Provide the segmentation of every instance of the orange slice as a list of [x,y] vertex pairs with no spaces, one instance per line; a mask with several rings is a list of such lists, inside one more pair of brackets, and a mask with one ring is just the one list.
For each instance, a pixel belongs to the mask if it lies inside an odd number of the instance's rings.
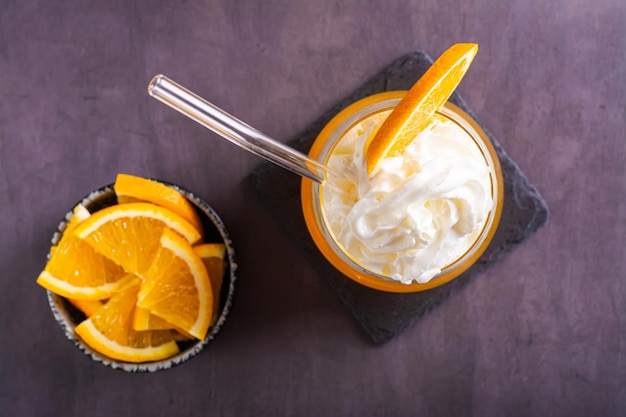
[[443,106],[458,85],[465,74],[478,50],[478,44],[466,43],[453,45],[442,54],[406,94],[386,119],[369,145],[366,151],[367,169],[368,175],[372,175],[380,160],[401,154],[420,132],[429,125],[435,112]]
[[133,330],[170,330],[175,341],[187,341],[195,338],[194,337],[161,318],[150,313],[150,311],[140,307],[135,306],[133,317]]
[[64,234],[68,234],[79,224],[84,220],[90,217],[90,212],[81,204],[79,204],[74,207],[71,218],[70,219],[67,224]]
[[[72,305],[80,310],[87,318],[91,316],[101,307],[109,300],[92,300],[78,299],[66,298]],[[117,287],[116,292],[119,292],[124,290],[130,286],[136,285],[137,281],[137,277],[131,274],[127,274],[121,281]],[[147,330],[146,328],[141,330]]]
[[169,330],[173,336],[175,341],[187,341],[196,338],[187,333],[161,318],[150,313],[150,311],[137,306],[135,306],[133,318],[133,330]]
[[163,319],[150,313],[150,310],[136,306],[134,311],[133,318],[133,328],[136,330],[164,330],[173,329],[176,327],[172,324],[167,322]]
[[142,201],[153,203],[170,210],[186,220],[191,224],[202,234],[203,229],[201,221],[195,209],[185,196],[178,191],[162,183],[140,177],[119,173],[116,178],[114,189],[119,203],[126,203]]
[[108,298],[119,289],[126,274],[123,268],[96,252],[91,246],[75,236],[64,234],[58,245],[52,248],[50,259],[37,279],[37,283],[43,287],[63,297],[86,300],[98,300]]
[[139,332],[132,329],[132,319],[139,286],[137,281],[137,284],[120,292],[115,295],[89,318],[78,325],[75,329],[76,334],[88,345],[98,352],[110,358],[135,363],[140,362],[155,361],[167,358],[179,352],[179,349],[170,331],[147,331]]
[[[63,237],[71,235],[73,230],[77,225],[90,216],[90,212],[81,204],[77,204],[74,208],[70,217],[66,225],[62,235],[57,244],[63,239]],[[57,245],[52,245],[50,249],[52,255],[54,250],[56,249]]]
[[138,330],[150,330],[150,311],[141,307],[135,306],[133,317],[133,329]]
[[172,229],[180,235],[189,243],[196,243],[201,237],[197,229],[182,218],[168,209],[149,203],[128,203],[108,207],[93,214],[74,229],[74,234],[89,244],[97,252],[124,268],[128,272],[143,277],[159,247],[160,238],[164,228]]
[[139,292],[137,306],[150,311],[150,313],[163,319],[182,331],[202,340],[206,335],[211,321],[213,309],[213,295],[208,275],[203,263],[188,242],[169,229],[164,229],[160,242],[160,247],[144,277],[144,281]]
[[88,317],[92,316],[99,308],[103,306],[103,302],[99,300],[86,300],[74,299],[68,298],[68,301],[82,312]]
[[210,279],[212,290],[214,297],[214,304],[212,325],[217,321],[219,305],[220,305],[219,298],[223,282],[225,267],[224,261],[225,255],[225,245],[220,243],[207,243],[192,247],[204,264]]
[[[73,294],[80,297],[84,292],[89,290],[93,278],[97,283],[95,288],[91,287],[97,299],[76,299],[68,298],[68,301],[84,313],[88,317],[103,305],[99,298],[105,298],[114,291],[119,289],[119,284],[111,288],[102,289],[102,285],[110,287],[106,282],[118,282],[124,274],[121,268],[97,254],[93,256],[93,249],[84,244],[80,244],[72,234],[73,229],[81,222],[89,217],[90,213],[82,204],[78,204],[73,210],[59,243],[64,242],[61,246],[61,250],[65,255],[54,254],[58,252],[58,245],[52,245],[49,252],[55,263],[60,263],[63,268],[53,265],[47,266],[48,272],[40,275],[39,283],[56,293]],[[83,261],[72,270],[70,264],[73,255]],[[105,267],[104,271],[98,267],[100,260]],[[119,280],[112,276],[117,274],[119,269]],[[56,278],[55,275],[65,277],[65,279]],[[57,288],[59,287],[67,288],[65,290]],[[51,275],[50,270],[55,271]],[[81,249],[85,250],[84,254]],[[72,256],[71,252],[75,252]]]

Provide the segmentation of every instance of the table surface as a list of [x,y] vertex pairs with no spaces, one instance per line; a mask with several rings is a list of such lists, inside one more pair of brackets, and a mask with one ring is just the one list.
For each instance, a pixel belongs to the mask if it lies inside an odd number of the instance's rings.
[[[5,296],[0,307],[0,416],[95,416],[272,415],[613,416],[626,414],[626,268],[625,259],[626,4],[623,0],[420,1],[112,1],[85,2],[1,0],[0,5],[0,213],[0,289]],[[550,223],[469,285],[391,342],[380,346],[373,344],[260,202],[246,178],[261,161],[147,96],[146,87],[153,74],[164,73],[283,143],[291,140],[317,117],[399,56],[421,48],[435,57],[454,42],[479,42],[480,52],[458,91],[544,196],[551,210]],[[163,179],[195,191],[218,211],[232,235],[240,266],[238,292],[230,318],[212,345],[189,363],[155,374],[128,374],[91,361],[66,340],[49,311],[44,290],[34,283],[44,265],[51,236],[68,207],[91,190],[113,181],[118,171]]]

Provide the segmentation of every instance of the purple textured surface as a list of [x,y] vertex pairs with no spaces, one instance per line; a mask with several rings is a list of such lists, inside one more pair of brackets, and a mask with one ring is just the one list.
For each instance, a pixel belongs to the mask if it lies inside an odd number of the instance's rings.
[[[365,416],[626,416],[626,146],[626,6],[622,0],[398,1],[316,0],[306,1],[121,1],[0,0],[0,227],[0,416],[223,416],[232,415]],[[147,96],[146,87],[152,76],[162,72],[266,133],[286,142],[395,59],[420,48],[435,58],[453,42],[477,41],[481,49],[458,91],[546,199],[551,222],[451,298],[389,343],[374,345],[249,187],[247,178],[260,161]],[[217,211],[231,233],[240,264],[237,297],[227,323],[211,345],[190,362],[158,374],[128,374],[94,363],[65,339],[48,308],[45,291],[33,282],[45,263],[50,237],[71,204],[88,192],[112,181],[118,171],[171,181],[197,193]]]

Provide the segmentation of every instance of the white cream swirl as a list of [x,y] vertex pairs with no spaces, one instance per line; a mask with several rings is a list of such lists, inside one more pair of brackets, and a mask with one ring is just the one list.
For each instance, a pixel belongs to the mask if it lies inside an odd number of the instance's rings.
[[352,128],[335,147],[327,163],[333,171],[342,173],[340,178],[332,178],[322,189],[323,207],[328,223],[338,242],[356,262],[379,274],[404,283],[427,282],[466,252],[479,235],[493,203],[491,193],[490,171],[480,150],[469,135],[455,123],[438,116],[427,129],[421,132],[401,156],[386,159],[381,162],[373,178],[368,178],[365,167],[364,146],[368,137],[384,120],[389,112],[370,117]]

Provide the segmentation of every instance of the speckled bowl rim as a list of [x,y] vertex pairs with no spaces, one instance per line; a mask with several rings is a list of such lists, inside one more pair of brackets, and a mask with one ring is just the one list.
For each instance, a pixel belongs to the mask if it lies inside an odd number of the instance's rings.
[[[163,360],[143,363],[133,363],[115,360],[100,354],[88,346],[75,334],[74,329],[77,324],[66,307],[67,301],[62,297],[47,290],[47,297],[53,315],[67,338],[86,355],[90,357],[95,361],[111,368],[133,373],[152,372],[168,369],[186,362],[197,355],[213,340],[224,324],[231,309],[235,294],[237,277],[235,272],[238,266],[235,259],[235,253],[230,236],[222,220],[208,204],[193,193],[177,185],[162,181],[156,180],[182,193],[198,210],[200,215],[205,215],[219,233],[225,245],[228,264],[228,287],[219,316],[215,324],[211,326],[205,339],[197,341],[173,356]],[[77,203],[89,207],[99,200],[114,196],[113,184],[109,184],[90,193]],[[51,241],[52,245],[57,244],[72,214],[72,209],[65,216],[64,220],[59,223],[58,228]]]

